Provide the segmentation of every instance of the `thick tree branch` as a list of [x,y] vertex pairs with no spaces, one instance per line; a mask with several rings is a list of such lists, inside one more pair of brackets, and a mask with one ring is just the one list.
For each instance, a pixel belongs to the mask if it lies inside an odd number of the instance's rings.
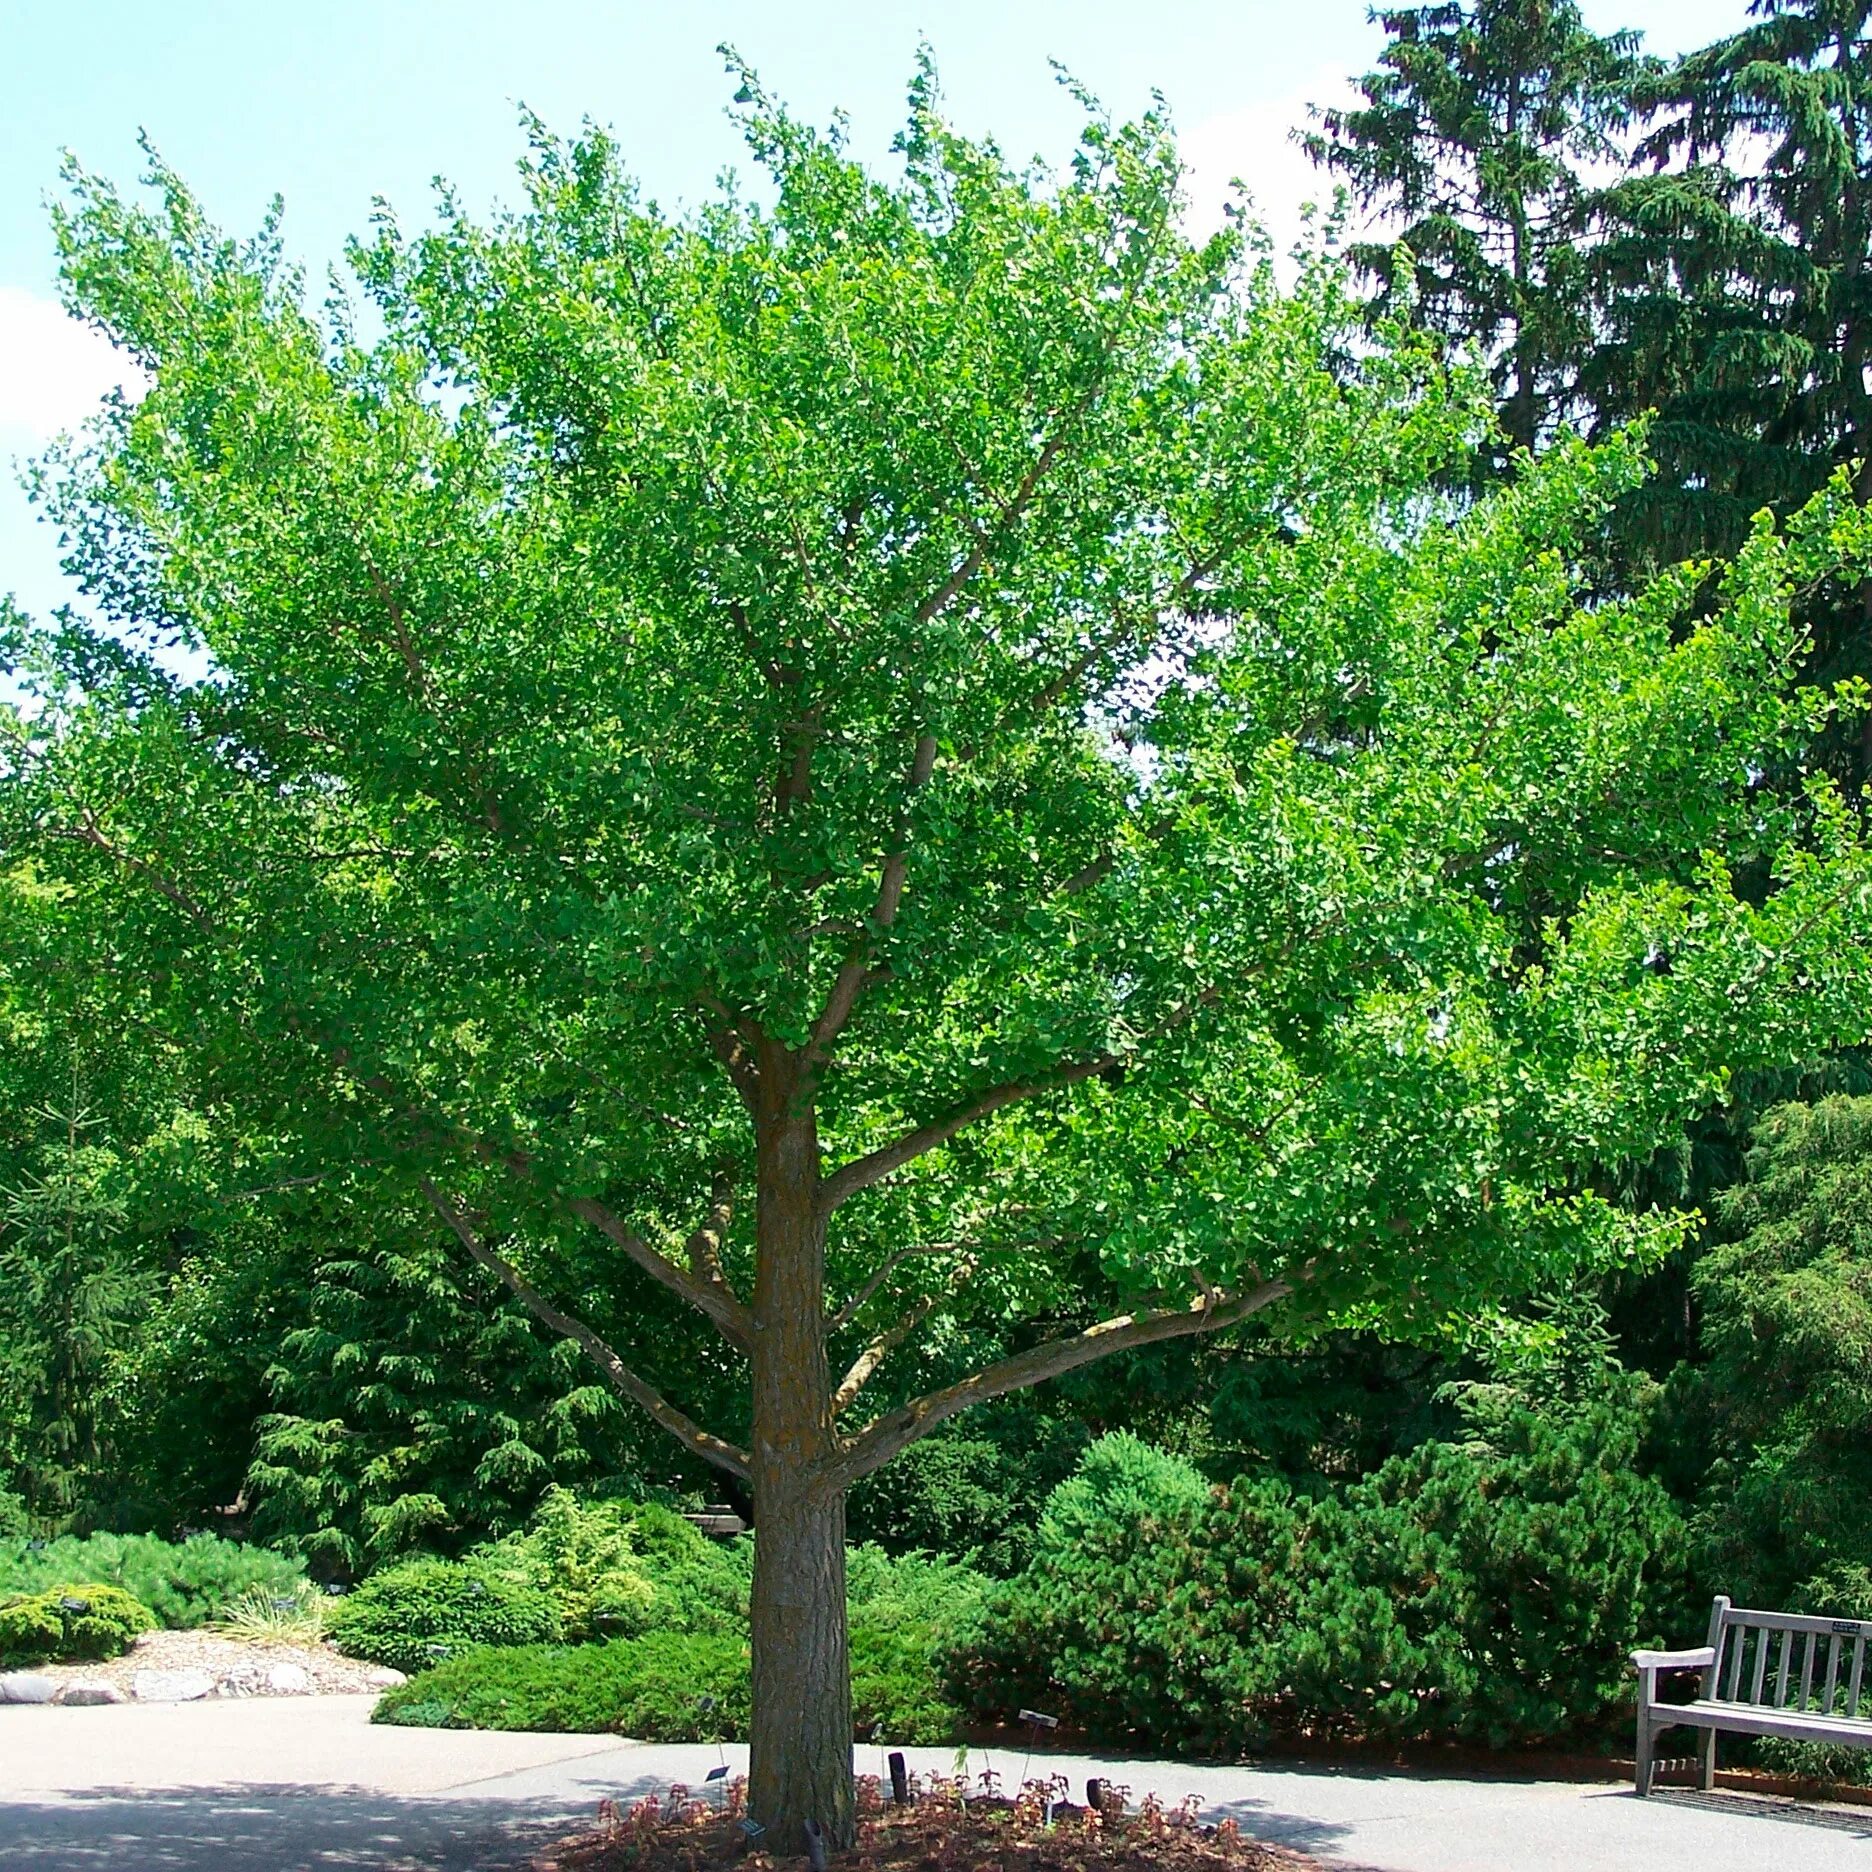
[[1118,1062],[1115,1055],[1107,1053],[1035,1077],[1005,1082],[989,1089],[938,1118],[907,1133],[888,1145],[849,1162],[824,1180],[821,1200],[827,1212],[919,1157],[944,1144],[967,1127],[1000,1110],[1041,1093],[1069,1086],[1107,1070]]
[[707,1020],[707,1035],[712,1050],[726,1071],[745,1107],[751,1113],[757,1109],[759,1093],[759,1074],[756,1056],[756,1038],[716,996],[705,993],[697,998]]
[[536,1291],[509,1261],[478,1235],[460,1208],[426,1177],[420,1180],[423,1193],[440,1218],[445,1221],[474,1260],[496,1276],[533,1315],[554,1332],[577,1343],[617,1389],[692,1452],[746,1483],[751,1480],[750,1458],[744,1450],[702,1429],[633,1371],[599,1335],[552,1304]]
[[1048,1342],[1003,1360],[962,1381],[890,1411],[844,1443],[834,1468],[839,1485],[848,1486],[952,1417],[974,1405],[1035,1385],[1116,1353],[1178,1337],[1208,1332],[1234,1325],[1292,1293],[1288,1280],[1273,1280],[1231,1297],[1208,1291],[1184,1307],[1112,1318],[1064,1339]]
[[218,927],[195,898],[157,866],[120,847],[106,835],[96,814],[87,806],[80,806],[81,822],[73,827],[54,828],[50,835],[89,845],[126,870],[144,879],[160,895],[185,914],[205,935],[218,935]]
[[908,1310],[870,1342],[855,1360],[834,1392],[831,1406],[834,1416],[841,1414],[851,1406],[884,1359],[915,1330],[934,1308],[938,1296],[929,1294],[920,1297]]
[[918,734],[905,784],[905,794],[893,845],[881,868],[878,893],[867,922],[846,955],[802,1054],[802,1070],[811,1077],[823,1064],[865,990],[889,977],[889,967],[872,963],[874,938],[894,925],[907,877],[909,842],[909,801],[930,780],[938,747],[935,736],[927,731]]
[[718,1284],[675,1263],[636,1233],[602,1202],[589,1196],[562,1199],[565,1210],[595,1227],[647,1273],[708,1317],[733,1344],[745,1351],[751,1343],[753,1324],[749,1310],[729,1292],[724,1281]]
[[719,1169],[712,1179],[710,1210],[704,1223],[691,1234],[686,1243],[686,1251],[691,1272],[698,1278],[716,1287],[736,1305],[740,1305],[727,1278],[721,1262],[721,1249],[733,1212],[733,1182],[725,1169]]

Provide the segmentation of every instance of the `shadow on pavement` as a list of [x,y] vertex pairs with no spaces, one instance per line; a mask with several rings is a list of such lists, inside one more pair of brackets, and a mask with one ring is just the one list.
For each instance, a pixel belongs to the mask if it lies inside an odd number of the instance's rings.
[[581,1819],[562,1801],[517,1802],[432,1796],[399,1797],[364,1790],[287,1790],[248,1786],[167,1794],[102,1790],[37,1802],[16,1800],[0,1805],[0,1865],[44,1872],[333,1872],[334,1868],[369,1868],[371,1872],[501,1872],[522,1866],[544,1843],[577,1829]]
[[1847,1812],[1835,1807],[1818,1806],[1790,1798],[1754,1795],[1739,1791],[1722,1790],[1707,1792],[1690,1788],[1654,1787],[1650,1799],[1655,1803],[1692,1808],[1708,1812],[1774,1820],[1838,1832],[1851,1837],[1872,1840],[1872,1811]]
[[[1203,1804],[1198,1819],[1207,1826],[1232,1818],[1245,1834],[1262,1841],[1310,1853],[1332,1852],[1354,1829],[1349,1825],[1281,1811],[1265,1800],[1239,1799]],[[1359,1872],[1359,1868],[1347,1865],[1343,1872]],[[1344,1863],[1335,1861],[1335,1872]]]

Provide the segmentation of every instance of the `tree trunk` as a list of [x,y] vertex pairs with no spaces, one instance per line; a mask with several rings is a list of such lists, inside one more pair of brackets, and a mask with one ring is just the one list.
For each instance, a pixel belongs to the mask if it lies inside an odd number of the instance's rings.
[[816,1822],[831,1850],[847,1848],[855,1841],[843,1492],[823,1479],[836,1442],[824,1323],[824,1224],[819,1207],[820,1160],[813,1113],[795,1108],[794,1087],[778,1060],[763,1061],[757,1131],[759,1172],[752,1378],[752,1474],[756,1552],[751,1611],[753,1678],[749,1811],[766,1830],[762,1848],[787,1855],[805,1851],[807,1822]]

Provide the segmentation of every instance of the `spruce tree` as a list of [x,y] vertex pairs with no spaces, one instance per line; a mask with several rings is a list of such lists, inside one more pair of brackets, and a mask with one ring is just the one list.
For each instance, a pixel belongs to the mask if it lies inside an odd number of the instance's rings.
[[[1608,234],[1593,256],[1601,337],[1582,379],[1603,425],[1655,409],[1650,442],[1664,472],[1621,502],[1619,530],[1638,570],[1684,555],[1732,551],[1761,507],[1791,512],[1844,463],[1855,464],[1857,494],[1872,495],[1872,126],[1872,0],[1755,0],[1747,28],[1646,77],[1635,102],[1649,129],[1635,152],[1635,173],[1605,198]],[[1856,581],[1819,592],[1809,609],[1817,679],[1872,673],[1872,583]],[[1872,717],[1837,736],[1828,761],[1852,785],[1872,776]]]
[[[1457,344],[1474,340],[1489,358],[1504,434],[1491,449],[1496,473],[1506,465],[1499,443],[1530,450],[1575,408],[1578,362],[1589,346],[1590,326],[1580,246],[1593,220],[1597,170],[1618,160],[1632,89],[1644,68],[1633,32],[1594,35],[1573,0],[1446,0],[1436,4],[1390,9],[1377,16],[1389,39],[1379,67],[1359,80],[1363,107],[1323,113],[1320,130],[1302,140],[1315,161],[1345,182],[1356,206],[1393,226],[1388,238],[1353,244],[1352,264],[1376,285],[1373,314],[1390,317],[1409,296],[1416,320]],[[1410,253],[1406,271],[1394,241]]]

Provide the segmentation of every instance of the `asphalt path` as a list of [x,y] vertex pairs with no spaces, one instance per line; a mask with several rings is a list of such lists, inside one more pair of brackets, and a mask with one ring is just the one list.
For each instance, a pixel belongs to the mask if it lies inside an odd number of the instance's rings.
[[[681,1782],[696,1788],[720,1761],[740,1772],[745,1750],[620,1744],[615,1738],[441,1732],[370,1727],[368,1697],[303,1698],[84,1709],[0,1707],[0,1867],[69,1872],[320,1872],[349,1867],[385,1872],[508,1872],[550,1840],[591,1821],[599,1799],[627,1800]],[[1423,1776],[1363,1770],[1136,1761],[1048,1753],[1034,1756],[1028,1772],[1064,1774],[1077,1798],[1094,1773],[1140,1796],[1153,1790],[1171,1804],[1194,1793],[1207,1820],[1235,1817],[1245,1832],[1316,1854],[1346,1872],[1872,1872],[1872,1808],[1817,1807],[1719,1791],[1663,1790],[1642,1803],[1623,1785]],[[974,1751],[969,1773],[991,1767],[1006,1785],[1025,1771],[1021,1751]],[[913,1768],[951,1771],[952,1750],[908,1749]],[[882,1750],[857,1750],[860,1772],[881,1771]]]

